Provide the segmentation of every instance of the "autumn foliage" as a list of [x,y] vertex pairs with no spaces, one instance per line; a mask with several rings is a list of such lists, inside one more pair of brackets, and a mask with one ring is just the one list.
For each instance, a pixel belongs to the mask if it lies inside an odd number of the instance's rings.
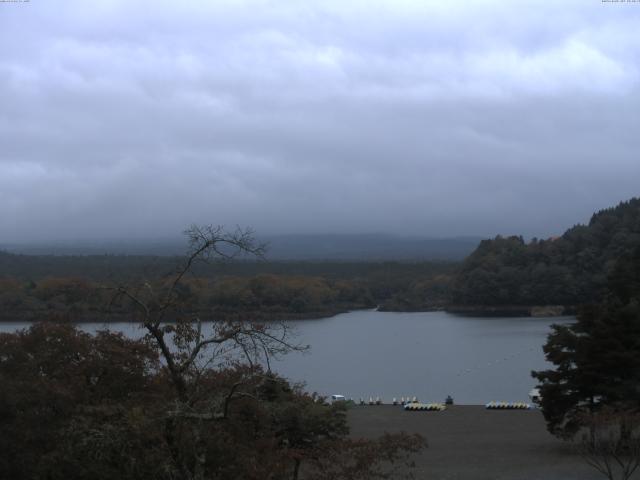
[[[163,479],[194,478],[181,469],[193,461],[194,442],[202,440],[206,446],[206,462],[203,479],[275,479],[294,478],[304,472],[304,478],[324,479],[345,478],[386,478],[393,465],[404,466],[409,454],[423,448],[423,440],[417,436],[391,435],[376,441],[349,439],[344,405],[330,405],[275,375],[254,367],[203,370],[189,400],[193,412],[217,411],[218,416],[184,416],[170,428],[166,422],[175,417],[176,392],[150,343],[125,338],[120,334],[106,331],[91,335],[65,324],[43,323],[17,333],[0,335],[0,417],[2,424],[0,435],[0,478],[93,479]],[[194,437],[194,425],[198,428],[199,438]]]

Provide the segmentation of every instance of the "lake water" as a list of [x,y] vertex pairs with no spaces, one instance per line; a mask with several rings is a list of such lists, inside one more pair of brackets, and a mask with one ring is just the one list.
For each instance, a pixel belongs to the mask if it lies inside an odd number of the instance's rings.
[[[296,327],[298,342],[312,346],[308,353],[292,353],[271,364],[274,369],[293,381],[305,381],[308,389],[325,395],[340,394],[356,399],[380,396],[387,403],[394,397],[415,396],[422,401],[443,401],[447,395],[452,395],[457,404],[482,404],[491,400],[528,401],[528,392],[536,385],[529,372],[550,367],[544,358],[542,347],[553,323],[565,324],[573,321],[571,317],[541,318],[467,317],[438,312],[406,313],[368,311],[356,311],[329,318],[287,322]],[[134,337],[142,335],[136,324],[118,323],[108,326],[113,330],[120,330]],[[0,323],[0,331],[13,331],[28,325],[24,323]],[[103,324],[83,324],[81,328],[90,331],[102,328]]]

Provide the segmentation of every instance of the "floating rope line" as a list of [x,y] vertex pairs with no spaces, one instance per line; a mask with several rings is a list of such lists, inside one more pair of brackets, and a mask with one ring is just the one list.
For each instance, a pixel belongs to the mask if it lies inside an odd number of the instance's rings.
[[495,366],[500,364],[506,361],[513,359],[522,355],[527,352],[534,351],[538,347],[532,347],[527,349],[522,350],[507,356],[503,358],[488,362],[486,365],[477,366],[473,368],[461,369],[456,374],[456,376],[461,376],[489,367]]

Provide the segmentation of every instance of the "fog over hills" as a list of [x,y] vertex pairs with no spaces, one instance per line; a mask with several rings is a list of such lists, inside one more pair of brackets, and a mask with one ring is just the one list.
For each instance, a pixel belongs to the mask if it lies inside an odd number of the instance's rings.
[[409,260],[413,259],[442,260],[458,260],[464,258],[475,249],[481,239],[477,237],[435,238],[414,236],[409,237],[369,234],[367,235],[292,235],[274,236],[269,239],[269,257],[277,259],[306,259],[319,260],[323,259],[346,260]]
[[[323,235],[291,235],[261,236],[258,240],[267,244],[267,260],[361,260],[365,261],[388,260],[460,260],[473,251],[482,237],[466,237],[438,238],[414,236],[399,236],[384,234],[365,234],[353,235],[325,234]],[[178,238],[163,238],[159,239],[58,241],[46,244],[8,244],[0,245],[2,249],[12,253],[36,255],[101,255],[105,254],[122,255],[180,255],[185,252],[186,246],[183,240]]]

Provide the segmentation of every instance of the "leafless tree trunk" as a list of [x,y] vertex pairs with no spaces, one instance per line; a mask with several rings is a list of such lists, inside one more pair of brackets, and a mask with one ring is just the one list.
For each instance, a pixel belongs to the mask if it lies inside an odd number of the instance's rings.
[[[193,226],[184,232],[189,241],[189,250],[184,262],[167,280],[165,288],[154,288],[149,281],[134,287],[122,285],[114,288],[115,294],[112,303],[122,299],[128,300],[147,331],[147,337],[158,349],[173,385],[176,396],[176,406],[168,412],[165,420],[166,440],[177,468],[185,480],[204,480],[207,458],[202,423],[227,418],[229,403],[235,398],[251,395],[241,390],[242,384],[235,384],[229,392],[220,392],[219,398],[212,399],[204,406],[198,402],[198,380],[202,370],[214,364],[216,357],[241,356],[246,364],[255,365],[274,356],[307,348],[291,342],[287,326],[283,323],[258,324],[243,320],[224,320],[211,322],[211,331],[203,332],[203,324],[198,316],[186,319],[166,318],[177,310],[179,302],[178,291],[184,279],[198,262],[213,259],[231,259],[239,255],[263,256],[264,246],[255,244],[252,231],[239,229],[229,234],[220,226]],[[189,423],[194,449],[191,459],[184,459],[176,442],[177,427]]]

